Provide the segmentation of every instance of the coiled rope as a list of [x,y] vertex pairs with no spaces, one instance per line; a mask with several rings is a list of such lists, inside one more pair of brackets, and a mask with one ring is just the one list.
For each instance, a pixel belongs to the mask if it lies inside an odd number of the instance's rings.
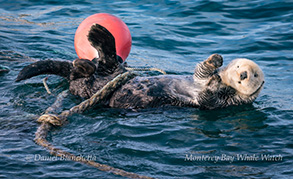
[[58,148],[54,146],[46,139],[49,132],[53,126],[62,126],[66,122],[66,118],[75,113],[81,113],[88,109],[92,107],[100,101],[108,97],[109,94],[135,76],[132,72],[126,72],[119,75],[109,82],[101,89],[90,98],[84,101],[78,105],[71,108],[71,109],[64,111],[59,115],[51,114],[54,110],[60,106],[60,99],[68,94],[66,91],[61,93],[57,98],[56,102],[50,107],[46,111],[44,115],[40,116],[37,121],[41,123],[35,134],[35,142],[39,145],[44,147],[49,150],[51,154],[56,156],[61,157],[82,163],[95,167],[102,171],[110,172],[116,175],[120,175],[121,176],[130,178],[147,179],[151,179],[151,177],[144,176],[129,172],[119,169],[103,164],[98,163],[91,160],[81,159],[75,155]]

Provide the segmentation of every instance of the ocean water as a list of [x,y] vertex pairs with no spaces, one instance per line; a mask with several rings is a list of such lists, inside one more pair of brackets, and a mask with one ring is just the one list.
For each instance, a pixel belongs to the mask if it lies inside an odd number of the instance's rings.
[[[251,59],[261,66],[265,74],[265,85],[260,95],[252,105],[242,106],[210,111],[206,111],[190,108],[171,108],[136,111],[97,108],[88,112],[70,117],[67,125],[53,130],[47,139],[56,146],[77,155],[94,157],[95,161],[138,174],[159,178],[293,178],[293,106],[292,102],[293,92],[292,88],[293,80],[293,2],[289,0],[267,0],[237,1],[216,0],[180,1],[173,0],[159,1],[146,0],[142,1],[131,0],[114,2],[101,0],[102,1],[18,0],[5,1],[0,0],[0,66],[8,67],[10,72],[0,74],[0,178],[122,178],[117,176],[80,163],[58,159],[54,160],[48,151],[34,143],[34,135],[38,126],[36,120],[55,100],[57,94],[69,87],[67,81],[57,76],[49,76],[48,83],[54,94],[48,96],[42,84],[42,80],[46,75],[40,76],[18,83],[14,82],[18,73],[23,67],[36,61],[48,59],[69,60],[73,61],[77,57],[73,45],[75,31],[83,19],[95,13],[105,12],[118,16],[129,26],[133,40],[132,49],[127,61],[130,66],[144,66],[161,68],[171,74],[192,74],[196,64],[216,52],[223,56],[225,65],[235,58],[243,57]],[[82,101],[74,96],[68,96],[62,109],[67,109]],[[269,156],[275,157],[269,161]]]

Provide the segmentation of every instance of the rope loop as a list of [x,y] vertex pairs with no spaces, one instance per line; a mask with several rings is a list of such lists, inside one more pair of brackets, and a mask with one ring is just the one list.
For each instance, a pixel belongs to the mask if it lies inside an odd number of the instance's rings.
[[[106,171],[124,177],[138,179],[151,179],[151,177],[145,176],[130,172],[125,171],[121,169],[115,168],[105,164],[101,164],[97,162],[88,160],[76,160],[79,158],[73,154],[72,154],[61,149],[56,147],[49,142],[46,138],[52,127],[52,126],[62,126],[66,119],[66,118],[75,113],[81,113],[91,108],[98,103],[105,99],[115,90],[119,87],[124,84],[129,80],[135,77],[135,74],[131,72],[126,72],[119,75],[109,82],[101,89],[95,93],[92,97],[75,106],[68,110],[63,111],[60,115],[49,114],[54,112],[57,108],[61,106],[61,100],[67,96],[65,91],[58,95],[56,102],[50,107],[46,111],[46,113],[39,117],[40,118],[36,121],[41,123],[36,133],[35,142],[39,145],[44,147],[49,150],[52,155],[65,157],[74,161],[86,164],[94,167],[102,171]],[[46,80],[44,80],[44,84],[46,84]]]
[[[63,157],[70,159],[74,161],[86,164],[95,167],[100,170],[110,172],[116,175],[119,175],[123,177],[141,179],[151,179],[151,177],[145,176],[130,172],[125,171],[121,169],[115,168],[108,165],[98,163],[98,162],[87,160],[76,160],[79,158],[73,154],[72,154],[54,146],[46,139],[48,134],[53,126],[62,126],[66,119],[66,118],[75,113],[82,113],[86,110],[91,108],[106,98],[114,91],[119,87],[124,84],[129,80],[135,77],[136,75],[130,71],[122,74],[118,75],[112,80],[108,82],[105,86],[94,94],[91,98],[84,101],[78,105],[75,106],[68,110],[63,111],[61,114],[57,115],[52,114],[57,108],[61,106],[62,99],[68,95],[66,91],[58,95],[57,99],[53,105],[46,110],[45,114],[39,117],[37,121],[41,123],[36,133],[35,142],[39,145],[44,147],[49,150],[51,154],[56,156]],[[47,90],[46,83],[46,79],[44,79],[44,84]]]

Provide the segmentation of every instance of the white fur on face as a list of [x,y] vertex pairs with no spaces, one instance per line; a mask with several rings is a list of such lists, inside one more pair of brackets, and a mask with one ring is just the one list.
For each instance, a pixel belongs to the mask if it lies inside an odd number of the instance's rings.
[[258,65],[252,61],[244,58],[240,58],[233,60],[225,69],[221,76],[223,80],[223,82],[237,90],[240,93],[246,95],[251,95],[255,93],[256,92],[260,92],[260,90],[264,82],[264,75],[262,71]]

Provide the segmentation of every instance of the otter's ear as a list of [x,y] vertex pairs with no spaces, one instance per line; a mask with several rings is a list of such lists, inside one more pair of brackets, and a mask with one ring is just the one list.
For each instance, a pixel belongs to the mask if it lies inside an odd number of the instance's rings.
[[73,61],[73,69],[71,71],[70,76],[70,80],[74,80],[80,78],[89,77],[94,74],[96,70],[96,66],[95,65],[92,61],[83,59],[77,59]]

